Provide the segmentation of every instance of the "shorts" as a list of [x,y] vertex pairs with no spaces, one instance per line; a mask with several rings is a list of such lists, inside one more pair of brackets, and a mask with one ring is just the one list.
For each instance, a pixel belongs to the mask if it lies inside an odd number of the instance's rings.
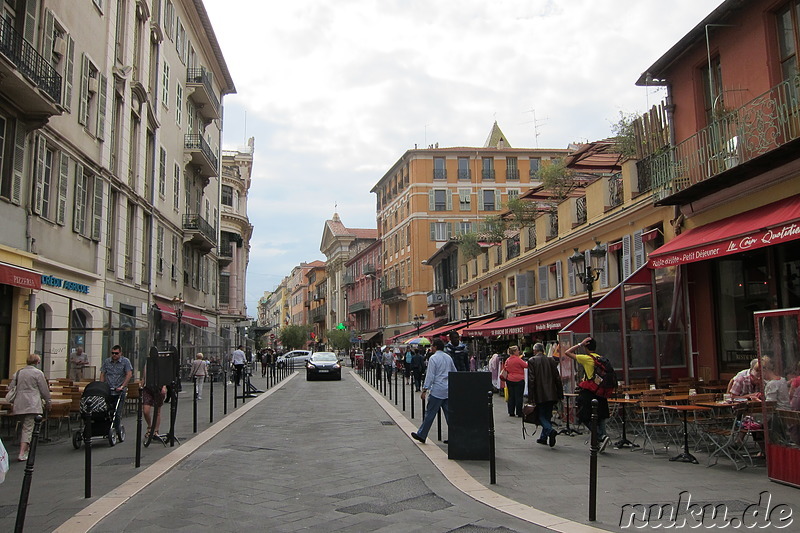
[[157,393],[148,387],[142,389],[142,404],[155,407],[160,407],[163,405],[166,394],[164,393]]

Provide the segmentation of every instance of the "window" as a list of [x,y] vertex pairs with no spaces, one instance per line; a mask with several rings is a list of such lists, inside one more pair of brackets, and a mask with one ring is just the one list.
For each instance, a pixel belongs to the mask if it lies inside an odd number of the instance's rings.
[[179,268],[179,236],[172,234],[171,267],[171,277],[173,280],[177,280]]
[[86,54],[82,54],[80,89],[79,97],[78,122],[99,139],[103,139],[105,126],[106,88],[106,77],[100,75],[99,71]]
[[175,17],[175,11],[174,6],[172,0],[167,0],[166,2],[164,16],[164,24],[165,32],[167,36],[172,41],[174,37]]
[[[51,10],[45,10],[43,54],[45,58],[49,58],[51,64],[62,77],[64,84],[61,93],[61,103],[68,112],[71,110],[72,90],[72,80],[74,68],[74,53],[75,43],[64,28],[56,20]],[[123,29],[124,23],[120,21],[118,14],[117,29],[117,57],[122,51],[121,44],[124,40]]]
[[463,188],[458,190],[459,198],[459,209],[462,211],[471,211],[471,190],[467,188]]
[[53,208],[53,203],[61,200],[60,196],[62,192],[66,202],[66,180],[62,191],[60,180],[58,184],[54,184],[53,167],[58,161],[56,152],[46,141],[44,136],[36,134],[34,183],[33,192],[33,211],[44,218],[53,219],[57,214],[57,210]]
[[[431,189],[429,192],[429,211],[439,211],[452,210],[452,197],[449,190],[445,189]],[[394,225],[397,225],[396,221]]]
[[517,157],[506,157],[506,176],[507,180],[519,180],[519,175],[518,162]]
[[157,227],[156,240],[156,270],[159,275],[163,274],[164,262],[164,226],[159,224]]
[[714,114],[720,112],[724,106],[721,65],[719,55],[711,60],[711,68],[710,72],[707,64],[702,70],[702,75],[704,102],[707,124],[712,123],[715,118]]
[[462,221],[457,223],[456,230],[456,235],[461,235],[472,232],[472,222],[466,222]]
[[[176,84],[176,121],[177,125],[181,125],[182,117],[182,111],[183,89],[180,84]],[[191,124],[190,129],[191,131]]]
[[180,210],[179,209],[180,187],[180,166],[178,163],[174,163],[173,182],[173,206],[176,211]]
[[538,158],[530,158],[530,167],[529,174],[530,178],[537,178],[537,175],[540,168],[540,159]]
[[162,147],[160,147],[159,152],[159,158],[158,191],[161,198],[165,197],[166,193],[166,150]]
[[165,61],[163,66],[162,81],[162,103],[164,107],[168,108],[169,102],[169,85],[170,69],[169,64]]
[[117,236],[117,207],[118,195],[117,191],[111,190],[109,193],[109,200],[107,208],[107,232],[106,247],[107,251],[106,266],[107,270],[114,272],[116,265],[116,258],[118,237]]
[[469,158],[465,157],[458,157],[458,180],[471,180],[471,175],[469,165]]
[[482,180],[495,180],[494,162],[494,158],[482,158]]
[[507,192],[508,201],[519,199],[520,191],[520,190],[515,188],[513,189],[508,189]]
[[452,235],[452,223],[440,222],[430,222],[430,236],[432,241],[445,241],[450,239]]
[[445,158],[441,157],[435,157],[433,161],[434,161],[434,172],[433,179],[438,180],[445,180],[447,179],[445,163]]
[[179,17],[177,19],[177,26],[175,44],[176,42],[176,50],[182,62],[185,63],[186,51],[186,33],[183,25]]
[[798,21],[800,18],[800,2],[793,0],[776,13],[778,26],[778,33],[780,61],[783,80],[790,80],[798,74],[797,56],[798,40]]
[[233,205],[233,190],[231,186],[222,185],[221,191],[222,195],[221,202],[224,205],[232,207]]
[[496,210],[495,191],[494,189],[486,189],[482,191],[482,206],[484,211],[492,211]]
[[98,242],[101,237],[103,215],[102,211],[103,203],[103,183],[100,177],[92,175],[85,170],[82,164],[75,163],[75,190],[73,206],[73,231]]

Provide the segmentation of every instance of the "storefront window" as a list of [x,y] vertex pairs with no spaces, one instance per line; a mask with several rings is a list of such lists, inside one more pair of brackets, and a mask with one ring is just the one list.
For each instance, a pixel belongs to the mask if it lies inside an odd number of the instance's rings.
[[655,375],[656,364],[655,335],[652,291],[650,285],[642,285],[624,284],[625,317],[627,325],[627,359],[630,378],[648,378]]
[[0,376],[4,379],[10,376],[9,370],[10,354],[11,322],[13,289],[10,285],[0,284]]
[[680,278],[681,269],[676,266],[657,270],[655,274],[657,309],[658,340],[661,367],[686,367],[686,322],[684,288]]

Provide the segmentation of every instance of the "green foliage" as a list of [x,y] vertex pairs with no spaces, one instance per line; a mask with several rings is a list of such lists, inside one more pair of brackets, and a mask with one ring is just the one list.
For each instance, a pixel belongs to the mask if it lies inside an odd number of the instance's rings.
[[464,257],[468,260],[478,257],[481,253],[481,249],[479,242],[478,234],[475,232],[468,232],[470,233],[465,233],[459,236],[458,241],[458,247]]
[[578,184],[575,171],[566,167],[565,161],[561,158],[553,161],[551,164],[542,166],[537,173],[537,177],[541,180],[543,185],[551,194],[554,199],[560,200],[565,198]]
[[517,198],[513,198],[505,205],[512,215],[512,219],[507,222],[506,229],[518,229],[531,226],[533,225],[538,214],[538,202],[534,201]]
[[635,157],[637,153],[634,123],[640,119],[640,115],[634,113],[626,114],[620,111],[618,122],[612,125],[611,129],[615,135],[615,139],[619,153],[624,156],[630,158]]
[[304,348],[309,339],[309,334],[312,328],[308,325],[287,325],[279,329],[278,336],[285,349],[290,350]]
[[470,232],[462,234],[458,238],[458,243],[459,249],[465,258],[472,259],[479,257],[483,250],[479,243],[487,243],[496,244],[501,242],[505,237],[505,230],[507,229],[508,223],[499,216],[487,216],[479,225],[479,227]]
[[326,332],[326,339],[331,348],[335,350],[345,350],[350,348],[351,344],[350,339],[351,335],[349,330],[332,329]]

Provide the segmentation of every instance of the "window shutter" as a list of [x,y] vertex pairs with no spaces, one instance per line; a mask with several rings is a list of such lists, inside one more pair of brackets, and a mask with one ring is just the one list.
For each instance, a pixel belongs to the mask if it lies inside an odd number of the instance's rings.
[[15,130],[13,168],[11,198],[12,204],[21,205],[22,188],[22,184],[24,172],[25,148],[27,134],[21,122],[17,120]]
[[94,180],[94,191],[93,214],[92,239],[95,241],[100,242],[102,229],[103,215],[103,199],[104,185],[101,177],[96,176]]
[[73,85],[74,57],[74,53],[75,43],[71,36],[67,35],[67,46],[66,61],[64,73],[64,87],[62,104],[68,112],[71,111],[71,105]]
[[33,212],[38,215],[42,213],[43,201],[45,146],[45,138],[40,134],[35,134],[35,162],[34,183]]
[[69,156],[61,152],[60,157],[59,173],[58,186],[58,198],[56,218],[56,223],[63,226],[65,224],[68,188]]
[[567,262],[568,272],[568,285],[569,295],[572,296],[576,295],[576,287],[575,272],[574,265],[572,261],[568,260]]
[[644,233],[641,230],[634,232],[633,236],[634,260],[634,270],[636,270],[642,266],[645,262],[645,257],[644,244],[642,240],[642,233]]
[[606,288],[609,286],[608,269],[608,243],[601,245],[602,249],[606,252],[602,259],[600,263],[602,269],[600,273],[600,277],[599,282],[601,288]]
[[434,222],[430,222],[430,237],[431,241],[435,241],[436,239],[435,228],[435,224]]
[[526,273],[527,279],[527,297],[528,305],[533,305],[536,303],[535,294],[535,275],[533,271],[529,271]]
[[53,52],[54,17],[52,12],[49,10],[45,10],[45,24],[44,29],[42,55],[49,62]]
[[538,266],[539,286],[539,293],[541,301],[549,301],[548,273],[548,266]]
[[556,290],[557,298],[563,298],[563,290],[562,267],[562,263],[560,260],[555,263],[556,265],[556,284],[557,282]]
[[87,103],[88,93],[89,67],[89,59],[85,54],[81,54],[81,64],[80,87],[79,95],[78,120],[80,124],[86,126],[88,121],[88,107]]
[[429,210],[434,212],[435,208],[435,192],[432,188],[428,193],[429,195]]
[[450,189],[446,190],[446,209],[449,211],[453,210],[452,192]]
[[81,234],[84,226],[84,216],[85,197],[86,193],[85,188],[85,184],[82,165],[76,162],[75,171],[75,193],[74,200],[73,223],[73,231]]
[[628,278],[631,273],[631,235],[625,235],[622,239],[622,260],[623,264],[622,266],[623,280]]
[[37,21],[36,20],[36,7],[38,2],[31,0],[27,0],[25,3],[25,19],[23,32],[23,36],[26,41],[37,49],[35,40],[36,36]]
[[528,276],[525,274],[519,274],[515,276],[516,301],[518,306],[527,306],[531,304],[528,301],[528,288],[527,284],[528,280]]
[[107,99],[107,78],[103,75],[99,75],[99,88],[97,129],[97,137],[100,141],[104,140]]
[[452,239],[454,235],[453,232],[453,226],[452,222],[448,222],[446,225],[447,233],[447,240],[448,240]]

